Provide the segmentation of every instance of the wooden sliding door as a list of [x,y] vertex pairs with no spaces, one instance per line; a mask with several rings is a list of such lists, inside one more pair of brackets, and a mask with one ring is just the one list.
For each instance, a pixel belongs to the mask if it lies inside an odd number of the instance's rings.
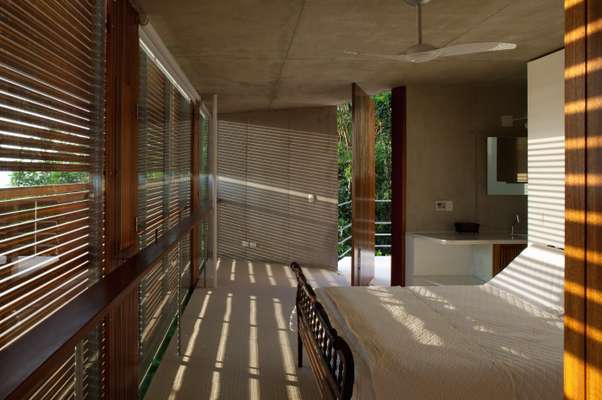
[[405,286],[406,282],[405,271],[405,264],[406,252],[405,245],[406,223],[406,125],[406,110],[407,100],[405,87],[397,87],[392,89],[391,104],[391,149],[392,153],[391,160],[392,164],[391,179],[391,191],[392,195],[391,216],[391,286]]
[[565,313],[564,396],[568,399],[600,399],[602,395],[602,181],[602,104],[600,100],[602,93],[602,70],[599,63],[602,58],[602,31],[599,26],[602,21],[602,0],[565,0],[565,103],[566,153],[565,272]]
[[352,131],[352,247],[352,266],[351,277],[352,285],[368,285],[374,277],[375,231],[375,137],[376,133],[375,116],[375,103],[355,82],[352,87],[352,118],[353,122]]

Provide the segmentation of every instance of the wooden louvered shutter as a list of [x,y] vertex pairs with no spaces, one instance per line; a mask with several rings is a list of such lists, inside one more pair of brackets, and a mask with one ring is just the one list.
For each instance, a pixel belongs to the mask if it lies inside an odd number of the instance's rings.
[[[209,147],[209,118],[202,112],[200,116],[199,127],[200,130],[199,135],[200,178],[199,193],[200,204],[201,208],[206,209],[210,208],[209,181],[209,159],[208,155]],[[207,261],[208,253],[208,223],[204,220],[199,227],[199,239],[200,269],[204,270]]]
[[103,99],[103,63],[104,48],[103,7],[92,0],[62,1],[3,1],[1,9],[0,89],[0,165],[2,184],[0,197],[0,348],[7,345],[84,290],[100,273],[101,249],[100,242],[102,214],[102,193],[97,182],[102,173]]
[[[180,92],[174,89],[173,98],[173,118],[174,124],[170,143],[174,152],[170,158],[171,164],[171,177],[172,183],[170,193],[171,200],[170,203],[177,204],[177,214],[171,216],[178,222],[182,219],[190,215],[191,207],[191,161],[192,145],[191,141],[192,119],[192,105],[190,101],[179,93]],[[180,276],[179,280],[180,288],[185,290],[190,287],[191,281],[190,263],[191,259],[190,239],[190,235],[187,235],[180,243],[178,249],[179,272]],[[185,296],[180,296],[182,302]]]
[[[169,125],[169,113],[168,102],[170,89],[168,79],[144,50],[140,48],[140,69],[138,174],[139,178],[138,195],[138,234],[141,249],[151,244],[166,232],[167,178],[165,167],[167,156],[167,141]],[[169,329],[170,319],[168,315],[173,308],[168,303],[172,302],[172,290],[169,286],[166,260],[162,259],[157,262],[139,285],[139,324],[140,330],[139,347],[141,355],[140,364],[140,376],[144,377],[152,362],[156,350],[160,345],[163,336],[157,333]]]
[[[103,158],[105,11],[104,0],[37,1],[31,0],[3,0],[0,9],[0,349],[8,346],[89,287],[102,273],[103,254],[102,249],[103,194],[102,190]],[[76,393],[81,399],[99,395],[98,330],[94,330],[88,339],[79,344],[72,355],[33,394],[32,398],[72,398]],[[93,380],[89,371],[95,371]]]
[[149,245],[157,238],[163,235],[165,228],[164,213],[165,201],[165,171],[166,143],[168,128],[168,111],[166,103],[169,88],[167,78],[154,62],[152,62],[145,52],[140,49],[140,60],[139,131],[138,167],[139,175],[138,206],[139,240],[141,249]]
[[[138,167],[139,171],[138,204],[138,225],[140,248],[148,246],[178,224],[184,218],[190,214],[191,200],[191,140],[192,106],[190,100],[183,96],[152,55],[143,46],[140,52],[139,141]],[[152,268],[151,272],[142,281],[139,288],[139,310],[141,366],[140,376],[144,379],[155,355],[175,318],[190,286],[190,236],[188,235]]]

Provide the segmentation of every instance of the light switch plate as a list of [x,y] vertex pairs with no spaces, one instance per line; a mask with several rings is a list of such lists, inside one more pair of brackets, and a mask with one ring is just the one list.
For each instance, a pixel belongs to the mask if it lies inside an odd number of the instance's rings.
[[253,249],[254,249],[258,246],[256,246],[256,242],[249,242],[249,247]]
[[242,241],[242,247],[249,247],[249,242],[247,241]]
[[453,201],[449,200],[436,200],[435,203],[435,211],[438,211],[449,212],[453,211]]

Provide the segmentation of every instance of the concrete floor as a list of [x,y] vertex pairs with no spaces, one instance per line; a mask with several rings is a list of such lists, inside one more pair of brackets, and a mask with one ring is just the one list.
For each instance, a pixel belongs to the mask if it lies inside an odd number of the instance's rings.
[[[177,356],[177,339],[173,338],[147,393],[146,399],[319,399],[313,375],[307,363],[300,370],[296,366],[296,335],[291,317],[295,299],[296,281],[290,267],[280,264],[234,260],[221,260],[218,276],[218,289],[196,289],[183,315],[181,342],[182,356]],[[345,279],[335,272],[312,269],[305,272],[313,286],[337,286],[346,285]]]

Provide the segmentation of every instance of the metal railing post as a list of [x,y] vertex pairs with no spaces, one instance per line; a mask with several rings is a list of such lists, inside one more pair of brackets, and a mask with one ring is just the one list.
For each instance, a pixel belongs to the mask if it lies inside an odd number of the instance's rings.
[[[343,245],[352,239],[352,233],[345,237],[343,235],[345,231],[352,227],[352,223],[349,223],[338,228],[338,238],[337,247]],[[337,250],[338,254],[338,261],[344,257],[350,252],[352,248],[350,243],[350,247],[346,249]],[[391,237],[390,228],[388,232],[375,232],[375,239],[382,237]],[[392,200],[388,199],[376,199],[375,202],[377,206],[380,204],[390,204]],[[353,203],[349,200],[338,203],[338,208],[349,206]],[[391,248],[391,244],[375,244],[375,249],[384,248]],[[391,221],[375,221],[375,225],[391,225]]]

